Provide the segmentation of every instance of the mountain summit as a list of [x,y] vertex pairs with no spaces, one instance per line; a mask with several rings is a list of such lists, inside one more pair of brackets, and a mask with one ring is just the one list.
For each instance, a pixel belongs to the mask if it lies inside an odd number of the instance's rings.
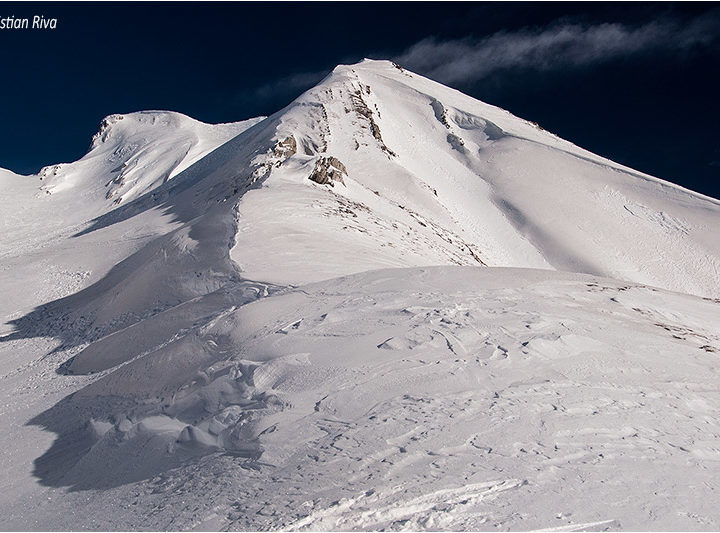
[[384,60],[337,66],[323,81],[275,114],[237,123],[209,125],[170,111],[150,111],[108,116],[80,161],[49,166],[33,177],[0,170],[1,395],[0,444],[6,452],[7,497],[0,503],[9,528],[74,529],[483,529],[689,529],[720,522],[715,501],[682,491],[690,474],[708,495],[718,486],[712,463],[718,461],[717,359],[720,324],[720,202],[601,158],[528,122]]
[[[705,296],[720,297],[720,240],[712,225],[720,211],[720,202],[603,159],[501,109],[488,105],[385,61],[364,60],[356,65],[337,66],[327,78],[271,117],[226,125],[208,126],[173,112],[146,112],[106,117],[89,153],[79,162],[42,169],[42,190],[50,196],[68,188],[86,200],[80,212],[112,218],[112,210],[139,199],[144,207],[181,203],[171,191],[189,187],[211,191],[204,200],[236,203],[237,234],[231,256],[246,278],[284,284],[298,284],[376,268],[451,264],[539,268],[602,275]],[[198,215],[207,208],[196,203]]]
[[[251,276],[277,282],[301,283],[384,266],[415,266],[431,264],[453,264],[544,268],[603,275],[708,296],[720,296],[720,240],[711,223],[720,214],[720,203],[598,157],[498,108],[483,103],[385,61],[364,61],[355,65],[337,67],[330,76],[271,119],[275,158],[264,188],[243,198],[238,207],[239,221],[248,231],[239,233],[233,257]],[[329,156],[342,164],[342,182],[315,186],[310,182]],[[274,209],[270,212],[252,205],[262,195]],[[304,210],[306,223],[296,224],[298,210]],[[310,261],[306,250],[314,250]]]

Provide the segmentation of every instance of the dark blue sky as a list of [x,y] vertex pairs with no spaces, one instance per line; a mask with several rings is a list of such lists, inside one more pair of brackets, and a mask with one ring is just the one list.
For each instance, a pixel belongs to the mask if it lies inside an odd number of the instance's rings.
[[108,114],[148,109],[172,109],[207,122],[227,122],[275,112],[320,79],[337,64],[355,62],[365,57],[396,59],[408,68],[508,110],[600,155],[715,197],[720,197],[720,9],[716,3],[301,3],[155,3],[0,3],[0,16],[31,17],[38,14],[59,19],[57,30],[0,31],[0,102],[0,166],[27,174],[49,164],[81,158],[100,120]]

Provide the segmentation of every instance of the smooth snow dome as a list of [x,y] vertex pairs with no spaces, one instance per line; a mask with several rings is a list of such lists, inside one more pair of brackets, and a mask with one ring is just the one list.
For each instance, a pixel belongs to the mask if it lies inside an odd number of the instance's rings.
[[36,177],[0,170],[0,349],[3,529],[200,530],[526,530],[719,529],[718,487],[720,397],[717,389],[720,334],[720,202],[601,158],[511,114],[384,61],[367,61],[337,67],[325,80],[273,115],[231,124],[206,125],[176,112],[150,111],[107,116],[82,160],[45,167]]

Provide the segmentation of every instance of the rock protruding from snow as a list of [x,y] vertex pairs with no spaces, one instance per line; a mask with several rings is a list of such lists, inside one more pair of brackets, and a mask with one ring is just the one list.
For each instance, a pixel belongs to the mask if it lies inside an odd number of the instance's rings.
[[277,143],[274,149],[274,155],[279,158],[283,161],[297,153],[297,143],[294,136],[290,135],[283,140]]
[[376,139],[383,150],[390,155],[396,155],[386,145],[381,134],[379,125],[375,119],[373,112],[367,104],[363,95],[363,91],[368,95],[372,94],[370,86],[361,84],[350,93],[352,105],[352,110],[367,121],[372,136]]
[[91,140],[90,150],[97,148],[101,144],[108,141],[111,135],[111,130],[112,126],[125,118],[122,114],[115,114],[105,117],[101,122],[100,127]]
[[320,184],[327,184],[332,187],[336,181],[344,185],[343,176],[347,176],[347,170],[345,166],[341,161],[334,157],[329,156],[319,158],[312,172],[309,177],[310,180]]

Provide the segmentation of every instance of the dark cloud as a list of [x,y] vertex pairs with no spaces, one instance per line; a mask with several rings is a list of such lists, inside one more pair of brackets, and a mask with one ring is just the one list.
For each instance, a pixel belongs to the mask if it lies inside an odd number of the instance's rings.
[[268,108],[268,112],[277,111],[277,107],[286,104],[297,96],[301,92],[313,87],[329,74],[330,70],[302,72],[287,76],[251,89],[246,89],[236,93],[234,99],[236,104],[250,102],[256,108]]
[[617,23],[606,23],[593,25],[571,24],[558,24],[538,29],[524,29],[512,32],[502,31],[481,39],[467,38],[443,41],[433,38],[427,38],[413,45],[394,60],[410,69],[445,83],[477,81],[491,74],[504,69],[529,69],[545,71],[597,64],[619,58],[660,51],[683,52],[699,45],[707,45],[717,38],[720,27],[720,12],[715,10],[702,16],[682,23],[670,20],[655,21],[635,27]]
[[327,69],[322,71],[306,72],[299,73],[284,77],[254,89],[255,96],[261,98],[268,94],[291,93],[314,86],[330,73]]
[[[441,40],[431,37],[417,42],[392,59],[409,69],[444,83],[475,82],[504,69],[528,69],[542,71],[580,67],[650,52],[686,52],[694,47],[710,44],[720,35],[720,10],[712,10],[697,18],[682,22],[670,20],[653,21],[637,27],[620,23],[584,24],[557,23],[541,28],[527,28],[515,31],[501,31],[480,39],[466,38]],[[329,73],[328,69],[296,73],[236,94],[236,101],[251,101],[261,105],[294,98],[297,94],[317,84]],[[382,54],[370,54],[379,59],[388,59]]]

